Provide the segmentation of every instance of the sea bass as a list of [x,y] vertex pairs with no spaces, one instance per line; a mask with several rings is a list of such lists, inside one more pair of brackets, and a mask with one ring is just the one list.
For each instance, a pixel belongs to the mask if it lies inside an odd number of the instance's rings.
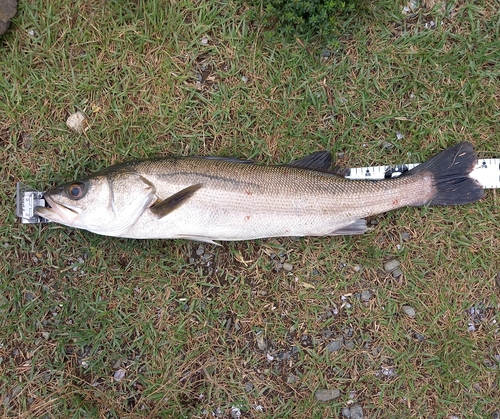
[[286,165],[265,166],[244,160],[214,157],[166,157],[120,163],[76,181],[66,183],[46,192],[44,198],[51,207],[36,207],[37,214],[54,222],[104,235],[140,239],[188,239],[207,242],[289,236],[322,236],[359,234],[368,230],[364,218],[406,206],[449,205],[465,204],[481,199],[484,193],[482,186],[468,175],[477,163],[472,144],[465,142],[451,147],[422,164],[396,178],[376,181],[350,180],[331,170],[331,154],[326,151],[321,151]]

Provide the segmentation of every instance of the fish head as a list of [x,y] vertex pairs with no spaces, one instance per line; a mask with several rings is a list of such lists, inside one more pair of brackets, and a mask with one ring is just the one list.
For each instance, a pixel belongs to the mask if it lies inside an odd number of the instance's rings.
[[121,169],[117,171],[102,171],[81,180],[66,183],[49,190],[43,196],[50,207],[36,207],[37,215],[58,223],[77,228],[85,229],[98,234],[113,236],[119,236],[135,223],[144,211],[156,201],[156,191],[154,185],[144,177],[132,171]]

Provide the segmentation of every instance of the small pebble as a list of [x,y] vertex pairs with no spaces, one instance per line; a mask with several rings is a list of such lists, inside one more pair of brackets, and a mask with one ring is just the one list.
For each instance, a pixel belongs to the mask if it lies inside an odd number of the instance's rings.
[[401,235],[402,240],[405,241],[409,241],[411,238],[410,233],[406,232],[403,232]]
[[207,45],[209,41],[208,38],[204,37],[201,39],[201,43],[204,45]]
[[323,58],[327,58],[331,56],[331,52],[328,50],[323,50],[322,52],[322,56]]
[[318,401],[327,402],[335,399],[339,397],[341,392],[337,389],[329,390],[331,389],[320,389],[315,392],[315,396]]
[[402,140],[404,137],[402,133],[400,132],[396,132],[396,136],[397,140]]
[[251,382],[247,382],[246,384],[245,382],[244,388],[245,392],[249,393],[253,390],[254,386]]
[[289,272],[293,270],[293,265],[289,263],[285,263],[284,262],[283,267],[284,270]]
[[353,268],[355,272],[360,272],[362,270],[362,266],[360,265],[354,265]]
[[196,254],[199,256],[203,255],[205,251],[204,246],[200,245],[196,251]]
[[289,384],[293,384],[297,381],[298,377],[291,373],[289,375],[288,373],[287,379],[287,383]]
[[391,273],[395,270],[400,266],[400,262],[398,260],[394,259],[393,259],[391,260],[390,260],[384,264],[384,268],[387,273]]
[[427,23],[424,24],[425,28],[430,29],[434,29],[436,27],[436,23],[432,20]]
[[496,411],[491,414],[491,419],[500,419],[500,411]]
[[393,148],[394,146],[393,144],[387,141],[383,141],[381,144],[382,148],[386,149],[388,150]]
[[338,337],[338,338],[334,340],[327,345],[327,349],[329,353],[332,353],[340,350],[342,347],[344,341],[343,337]]
[[[126,375],[126,371],[123,369],[119,369],[114,373],[113,378],[116,382],[120,382],[125,376]],[[83,363],[82,364],[83,366]]]
[[347,349],[352,350],[353,350],[355,346],[355,342],[352,340],[345,340],[344,344]]
[[242,81],[245,83],[249,82],[248,81],[248,77],[244,76],[242,76]]
[[346,418],[351,418],[350,408],[348,407],[344,407],[342,410],[342,416]]
[[361,300],[364,301],[369,301],[371,298],[371,292],[368,290],[366,290],[361,293]]
[[241,412],[240,408],[236,407],[233,406],[231,409],[231,416],[233,419],[237,419],[241,418]]
[[66,122],[67,127],[71,129],[73,131],[79,134],[83,134],[89,127],[88,126],[88,122],[85,116],[82,112],[79,111],[69,116]]
[[46,340],[48,340],[50,336],[50,333],[48,332],[42,332],[42,337]]
[[263,336],[261,334],[257,336],[256,339],[258,347],[260,350],[264,351],[267,349],[267,345]]
[[496,279],[496,283],[497,287],[499,287],[500,289],[500,271],[497,275]]
[[392,272],[392,276],[395,278],[399,278],[403,273],[401,269],[398,268],[396,269]]
[[350,407],[350,418],[353,419],[363,419],[364,417],[363,411],[361,405],[357,404],[356,404]]
[[406,314],[410,317],[415,317],[416,313],[415,309],[413,307],[406,305],[405,305],[401,307],[405,313]]
[[[322,336],[327,339],[331,337],[333,333],[330,329],[326,329],[322,331]],[[327,312],[330,314],[331,316],[331,312]],[[328,318],[328,315],[327,316]]]

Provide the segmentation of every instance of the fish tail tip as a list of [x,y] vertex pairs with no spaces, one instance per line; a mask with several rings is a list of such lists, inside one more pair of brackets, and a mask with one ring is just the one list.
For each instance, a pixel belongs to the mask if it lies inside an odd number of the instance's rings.
[[430,205],[441,205],[445,206],[460,205],[474,202],[484,197],[484,190],[481,184],[476,180],[469,176],[470,172],[475,168],[477,161],[476,153],[472,144],[468,142],[462,142],[451,147],[443,151],[426,162],[418,166],[409,172],[413,174],[420,172],[431,172],[434,178],[434,185],[436,189],[435,196],[427,203]]

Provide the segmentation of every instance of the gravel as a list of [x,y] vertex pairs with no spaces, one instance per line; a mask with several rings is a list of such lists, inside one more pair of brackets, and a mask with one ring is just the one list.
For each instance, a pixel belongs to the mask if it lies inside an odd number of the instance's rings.
[[415,309],[412,307],[407,305],[403,305],[405,306],[402,306],[402,311],[403,309],[404,313],[410,317],[415,317],[416,313]]
[[363,411],[361,405],[357,404],[354,405],[350,407],[350,418],[353,419],[363,419],[364,417]]
[[317,400],[323,402],[327,402],[335,399],[339,397],[341,392],[337,389],[331,389],[333,390],[327,389],[320,389],[315,392],[315,396]]
[[126,371],[123,369],[119,369],[114,373],[113,378],[116,382],[120,382],[125,376],[126,375]]
[[0,3],[0,35],[6,32],[10,24],[10,19],[16,14],[17,8],[17,0],[2,0]]
[[384,269],[387,273],[391,273],[400,266],[400,262],[398,260],[394,259],[390,260],[384,264]]
[[381,147],[384,149],[389,150],[393,148],[395,146],[390,142],[386,141],[382,141],[384,142],[381,142]]
[[283,266],[283,270],[287,271],[288,272],[292,271],[293,269],[293,265],[289,263],[284,263]]
[[351,350],[355,348],[355,342],[352,340],[345,340],[344,344],[347,349]]
[[387,273],[391,273],[394,278],[396,278],[400,277],[403,273],[401,269],[400,268],[401,263],[397,260],[395,259],[391,259],[393,260],[390,260],[384,264],[384,269]]
[[342,413],[343,417],[353,419],[363,419],[364,417],[363,411],[361,406],[358,404],[356,404],[350,407],[345,407],[342,409]]
[[262,334],[260,334],[256,336],[257,345],[260,350],[262,351],[266,351],[267,349],[267,345],[264,338]]
[[82,112],[79,111],[69,116],[66,122],[67,127],[71,129],[73,131],[79,134],[82,134],[89,129],[89,125],[88,121],[86,117]]
[[334,340],[327,345],[327,351],[330,353],[332,353],[340,350],[342,347],[344,340],[342,336],[340,337],[339,337]]
[[348,407],[344,407],[342,410],[342,416],[346,418],[351,418],[350,408]]
[[204,254],[205,250],[203,245],[199,245],[198,250],[197,248],[196,253],[198,256],[202,256]]
[[241,412],[240,408],[233,406],[231,409],[231,416],[233,419],[237,419],[241,418]]
[[368,290],[364,290],[366,291],[361,292],[361,300],[364,301],[369,301],[371,299],[372,295],[370,291]]

